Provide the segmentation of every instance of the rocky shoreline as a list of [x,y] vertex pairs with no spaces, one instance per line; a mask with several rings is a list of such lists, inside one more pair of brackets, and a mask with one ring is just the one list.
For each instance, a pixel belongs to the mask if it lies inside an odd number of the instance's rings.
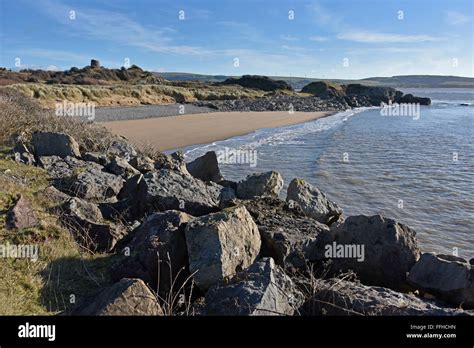
[[[307,85],[300,91],[307,95],[291,95],[282,90],[281,84],[275,84],[282,81],[274,81],[275,85],[274,90],[261,98],[249,99],[199,101],[192,104],[196,106],[201,106],[221,111],[301,111],[305,112],[324,111],[340,111],[358,107],[368,107],[375,106],[380,107],[382,103],[387,104],[396,103],[400,104],[415,103],[422,105],[431,105],[431,98],[418,97],[408,94],[404,95],[402,92],[390,87],[371,87],[358,84],[340,85],[331,84],[326,82],[314,82]],[[232,83],[238,83],[240,79],[245,82],[244,86],[248,87],[250,79],[252,87],[258,86],[261,82],[267,89],[270,82],[260,77],[248,77],[245,76],[239,79],[230,79]]]
[[[274,171],[251,175],[238,182],[226,181],[220,173],[216,154],[212,151],[190,163],[185,163],[182,153],[160,154],[153,158],[143,155],[124,139],[117,139],[102,153],[85,152],[71,136],[61,133],[35,132],[30,139],[17,138],[11,157],[15,161],[44,168],[52,179],[52,185],[47,188],[47,196],[57,203],[54,210],[62,224],[74,235],[76,241],[86,250],[114,255],[115,261],[109,272],[115,283],[85,298],[64,314],[81,315],[408,315],[472,315],[474,307],[474,259],[469,261],[453,256],[422,253],[417,243],[416,232],[407,226],[384,216],[344,216],[343,211],[317,188],[299,178],[293,179],[288,188],[286,200],[278,199],[284,183],[281,175]],[[37,223],[24,199],[20,199],[8,212],[8,229],[24,228]]]

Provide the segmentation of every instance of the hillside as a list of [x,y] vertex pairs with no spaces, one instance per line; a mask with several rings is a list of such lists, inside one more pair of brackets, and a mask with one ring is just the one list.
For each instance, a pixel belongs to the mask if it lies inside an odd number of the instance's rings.
[[[299,77],[277,76],[270,76],[270,78],[287,82],[295,89],[300,89],[311,82],[318,81],[323,81],[334,82],[342,84],[361,84],[369,86],[384,86],[398,88],[402,87],[409,88],[419,87],[430,88],[474,88],[474,78],[454,76],[424,75],[402,75],[404,76],[380,77],[371,77],[357,80],[325,79]],[[165,79],[173,81],[179,80],[182,81],[221,82],[229,78],[233,78],[236,76],[212,75],[207,75],[187,73],[171,72],[161,72],[155,74]]]

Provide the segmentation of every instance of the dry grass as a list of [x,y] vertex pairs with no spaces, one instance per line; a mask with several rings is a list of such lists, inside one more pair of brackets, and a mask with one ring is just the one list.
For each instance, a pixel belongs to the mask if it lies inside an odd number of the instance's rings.
[[38,131],[62,132],[70,135],[77,140],[83,151],[102,151],[108,148],[115,137],[104,127],[74,118],[70,117],[55,116],[53,112],[42,108],[36,101],[9,87],[2,87],[0,90],[0,123],[2,126],[0,129],[0,145],[7,146],[13,146],[13,136],[22,135],[27,140],[33,132]]
[[15,84],[8,87],[21,92],[37,100],[43,107],[53,108],[57,102],[65,100],[72,102],[92,102],[99,106],[114,106],[121,105],[125,106],[147,104],[167,104],[191,102],[199,100],[218,100],[248,98],[254,98],[263,96],[266,92],[252,89],[244,88],[240,86],[220,86],[202,85],[184,87],[165,85],[88,85],[54,85],[35,83],[29,83],[25,84]]

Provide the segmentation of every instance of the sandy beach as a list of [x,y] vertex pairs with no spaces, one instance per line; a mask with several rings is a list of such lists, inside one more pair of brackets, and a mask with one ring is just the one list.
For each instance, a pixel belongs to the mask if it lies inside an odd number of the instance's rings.
[[229,138],[235,136],[247,134],[262,128],[273,128],[291,125],[305,122],[330,115],[336,113],[332,111],[318,112],[295,112],[291,114],[284,111],[277,111],[273,112],[218,112],[154,118],[105,122],[102,124],[115,133],[124,136],[137,145],[150,144],[155,145],[160,151],[175,149],[197,144],[204,144]]

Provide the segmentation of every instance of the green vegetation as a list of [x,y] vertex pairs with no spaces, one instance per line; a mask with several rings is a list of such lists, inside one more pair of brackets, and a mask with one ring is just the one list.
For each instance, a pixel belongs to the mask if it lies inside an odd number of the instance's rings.
[[[0,156],[0,185],[2,189],[0,193],[0,245],[39,245],[39,257],[37,261],[28,259],[0,258],[0,314],[5,315],[43,315],[56,314],[72,307],[71,299],[74,298],[76,302],[100,288],[110,283],[108,272],[113,256],[102,254],[92,254],[81,249],[75,241],[71,234],[58,223],[57,216],[50,213],[51,209],[56,203],[42,191],[49,185],[49,179],[45,171],[37,167],[20,164],[5,158],[5,150]],[[40,221],[39,227],[18,230],[5,230],[5,214],[20,194],[25,196],[31,203]]]

